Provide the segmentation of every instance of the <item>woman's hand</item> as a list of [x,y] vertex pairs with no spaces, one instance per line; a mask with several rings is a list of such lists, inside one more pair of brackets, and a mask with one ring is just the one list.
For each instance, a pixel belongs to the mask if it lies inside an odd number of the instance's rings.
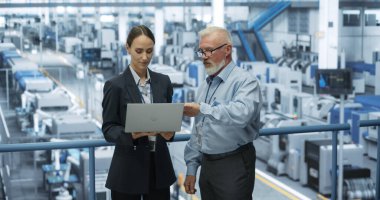
[[135,140],[136,139],[146,136],[156,136],[157,134],[157,132],[132,132],[131,134],[133,139]]
[[167,140],[169,140],[174,136],[174,132],[160,132],[159,134],[164,138]]

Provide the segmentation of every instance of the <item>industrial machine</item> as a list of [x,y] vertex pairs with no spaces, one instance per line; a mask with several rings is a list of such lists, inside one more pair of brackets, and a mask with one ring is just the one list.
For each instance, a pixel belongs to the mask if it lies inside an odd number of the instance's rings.
[[[378,131],[379,127],[377,126],[373,126],[368,128],[368,137],[366,137],[367,141],[368,141],[367,145],[368,151],[368,157],[372,158],[373,159],[377,159],[377,144],[378,146],[377,142],[379,130]],[[380,118],[380,112],[371,112],[373,113],[369,113],[369,120],[379,120]]]
[[[282,175],[286,174],[287,169],[285,168],[291,166],[287,166],[286,159],[287,161],[288,151],[291,149],[287,149],[286,139],[286,135],[273,135],[275,136],[270,136],[271,156],[270,154],[269,159],[267,162],[267,170],[277,175]],[[284,119],[279,121],[278,122],[277,124],[273,124],[274,128],[277,128],[293,126],[303,126],[307,125],[305,120],[298,120]]]
[[240,67],[247,70],[248,71],[258,78],[262,84],[266,83],[266,84],[270,83],[274,83],[278,81],[278,71],[279,67],[277,64],[273,64],[262,62],[255,62],[249,61],[251,62],[245,61],[240,63]]
[[60,50],[66,53],[74,53],[74,46],[76,45],[80,45],[82,42],[79,38],[73,37],[62,37],[59,44]]
[[187,65],[186,71],[185,82],[188,85],[194,87],[199,87],[201,83],[205,80],[205,72],[203,63],[200,61],[193,61]]
[[[110,189],[105,188],[105,184],[107,177],[111,161],[113,154],[113,149],[105,148],[102,148],[95,150],[95,198],[99,200],[110,200],[111,198]],[[88,152],[80,152],[80,165],[79,163],[80,170],[79,175],[83,178],[81,182],[83,189],[83,199],[89,199],[89,156]]]
[[170,79],[172,84],[176,86],[183,86],[184,82],[184,73],[175,69],[172,67],[165,65],[156,64],[152,64],[150,67],[151,70],[164,74],[168,75]]
[[53,134],[57,134],[58,136],[71,134],[72,135],[82,133],[91,134],[95,133],[97,129],[96,125],[89,116],[84,115],[80,115],[72,113],[61,113],[53,116],[52,121],[51,133]]
[[[306,162],[307,168],[307,177],[304,183],[316,190],[322,194],[331,194],[331,179],[332,153],[332,149],[331,140],[311,140],[309,141],[305,141],[305,153],[304,162]],[[362,161],[363,147],[359,145],[353,144],[344,144],[343,149],[343,165],[350,166],[364,167]]]

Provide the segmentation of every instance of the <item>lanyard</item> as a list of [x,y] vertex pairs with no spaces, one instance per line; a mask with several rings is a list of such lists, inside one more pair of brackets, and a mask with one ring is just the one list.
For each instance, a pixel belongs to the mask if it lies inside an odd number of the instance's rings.
[[[209,86],[206,93],[205,100],[204,102],[210,104],[212,98],[219,87],[221,85],[222,81],[222,80],[220,81],[216,88],[211,95],[210,98],[208,102],[205,101],[207,101],[207,97],[211,86],[212,84],[213,79],[212,79],[209,84]],[[205,117],[203,117],[202,122],[202,126],[205,120]]]
[[213,81],[213,79],[212,79],[209,84],[209,86],[206,93],[205,100],[204,102],[210,104],[211,100],[218,88],[222,82],[223,81],[220,81],[216,88],[211,95],[208,102],[206,102],[207,100],[208,94]]

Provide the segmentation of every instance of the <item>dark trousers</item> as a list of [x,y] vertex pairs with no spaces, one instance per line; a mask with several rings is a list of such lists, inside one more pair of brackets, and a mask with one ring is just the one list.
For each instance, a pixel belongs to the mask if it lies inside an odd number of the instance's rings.
[[164,188],[166,189],[154,189],[149,191],[149,194],[132,194],[122,193],[112,190],[111,192],[111,196],[112,200],[155,200],[170,200],[170,192],[169,188]]
[[[157,188],[156,185],[156,181],[155,166],[154,162],[151,162],[150,167],[149,193],[147,194],[129,194],[120,192],[113,190],[111,190],[111,196],[112,200],[142,200],[140,199],[147,200],[170,200],[170,191],[169,187],[165,188]],[[154,154],[151,154],[152,158],[151,160],[154,161]]]
[[252,144],[249,148],[241,152],[218,159],[210,159],[204,156],[202,160],[199,184],[201,196],[202,200],[251,200],[254,187],[255,175],[255,166],[256,154],[255,149]]

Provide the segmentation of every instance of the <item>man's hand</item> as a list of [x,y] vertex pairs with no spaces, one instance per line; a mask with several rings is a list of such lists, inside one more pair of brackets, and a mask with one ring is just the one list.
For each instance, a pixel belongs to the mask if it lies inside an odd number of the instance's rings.
[[184,185],[186,193],[191,194],[195,194],[196,190],[195,188],[196,176],[191,175],[187,175],[185,180]]
[[191,117],[193,117],[199,114],[200,110],[200,104],[196,103],[185,103],[184,106],[184,110],[183,114],[186,116]]
[[148,136],[155,136],[158,134],[155,132],[132,132],[131,134],[133,139],[135,139],[133,140],[137,139],[141,137]]
[[160,132],[159,134],[164,138],[167,140],[169,140],[173,137],[174,133],[175,132]]

